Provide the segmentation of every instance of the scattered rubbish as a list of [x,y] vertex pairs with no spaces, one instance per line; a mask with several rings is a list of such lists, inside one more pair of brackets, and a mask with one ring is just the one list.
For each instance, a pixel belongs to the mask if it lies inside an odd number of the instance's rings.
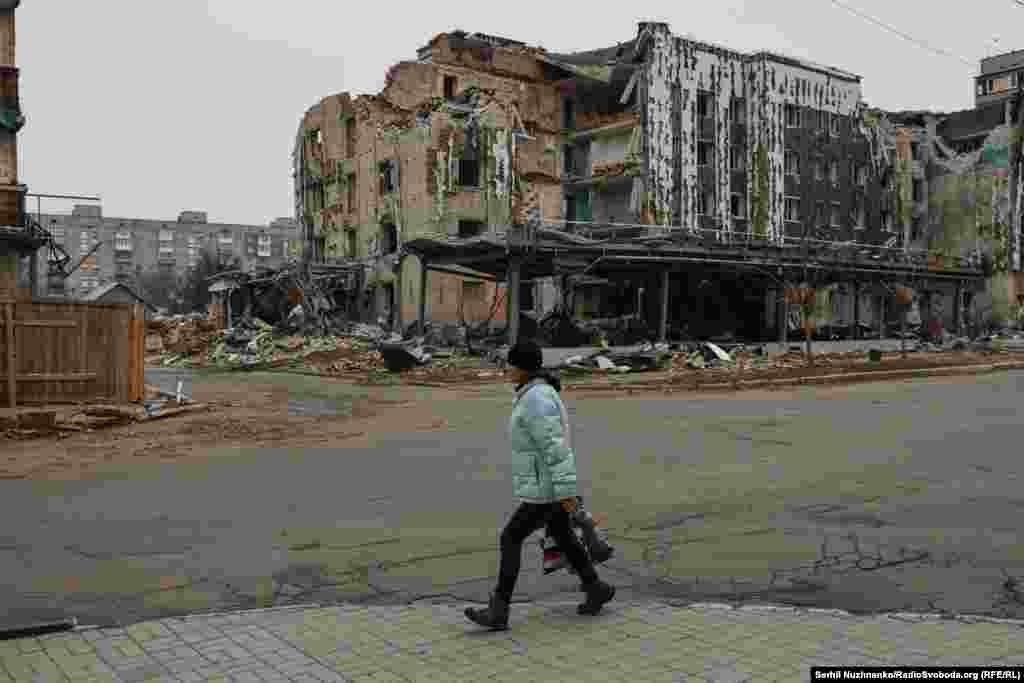
[[732,361],[732,357],[720,347],[712,342],[706,342],[705,345],[715,356],[719,361],[727,363]]

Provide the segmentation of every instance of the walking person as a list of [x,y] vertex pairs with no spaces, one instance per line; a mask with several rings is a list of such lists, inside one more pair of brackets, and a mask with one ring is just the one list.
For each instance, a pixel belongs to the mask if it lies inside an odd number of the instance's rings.
[[509,424],[513,463],[513,490],[521,503],[501,533],[500,546],[500,567],[497,585],[486,609],[467,608],[464,613],[472,622],[494,630],[508,629],[509,607],[520,569],[523,542],[533,533],[546,525],[580,578],[587,599],[577,607],[580,615],[595,615],[615,596],[615,588],[600,580],[589,557],[571,527],[571,516],[577,509],[577,480],[575,458],[570,442],[568,415],[559,395],[561,384],[557,377],[544,371],[541,349],[534,341],[521,341],[509,350],[506,375],[515,386],[516,396]]

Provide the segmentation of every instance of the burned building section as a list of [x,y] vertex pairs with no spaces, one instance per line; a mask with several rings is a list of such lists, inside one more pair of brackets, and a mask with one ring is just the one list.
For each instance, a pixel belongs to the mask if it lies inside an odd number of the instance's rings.
[[[413,321],[505,323],[512,339],[519,333],[521,312],[537,313],[544,328],[553,316],[622,320],[642,337],[776,339],[805,327],[841,323],[882,334],[895,315],[893,288],[901,284],[947,298],[947,326],[963,323],[958,302],[983,279],[978,250],[964,245],[937,258],[936,230],[928,227],[931,168],[954,161],[915,161],[910,150],[932,145],[942,122],[923,129],[865,106],[858,75],[767,52],[747,54],[672,34],[667,24],[641,23],[634,39],[610,47],[573,54],[552,53],[511,40],[459,31],[438,36],[418,51],[417,60],[392,66],[380,95],[328,97],[306,114],[296,141],[296,206],[307,232],[306,257],[315,262],[357,264],[362,275],[351,294],[357,315],[405,326]],[[807,318],[786,292],[810,288],[829,302]]]

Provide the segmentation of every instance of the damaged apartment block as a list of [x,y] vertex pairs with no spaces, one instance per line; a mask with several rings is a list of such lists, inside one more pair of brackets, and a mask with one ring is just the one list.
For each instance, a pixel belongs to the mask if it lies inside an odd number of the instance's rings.
[[[565,315],[600,318],[633,317],[659,338],[784,338],[790,329],[840,322],[884,332],[894,285],[901,284],[959,301],[982,285],[984,261],[976,250],[941,248],[911,230],[919,215],[914,198],[928,204],[928,187],[905,184],[904,142],[913,127],[867,107],[861,99],[860,76],[768,52],[748,54],[674,35],[666,24],[641,23],[634,39],[608,48],[573,54],[552,53],[497,37],[456,32],[435,37],[412,60],[392,67],[378,96],[330,96],[306,113],[295,142],[296,211],[306,229],[306,255],[313,261],[360,263],[367,286],[354,293],[364,318],[383,317],[398,325],[415,320],[485,323],[505,318],[512,339],[519,333],[519,312],[558,309]],[[785,293],[800,285],[828,294],[829,306],[804,322]],[[949,305],[952,326],[962,324],[961,307]]]

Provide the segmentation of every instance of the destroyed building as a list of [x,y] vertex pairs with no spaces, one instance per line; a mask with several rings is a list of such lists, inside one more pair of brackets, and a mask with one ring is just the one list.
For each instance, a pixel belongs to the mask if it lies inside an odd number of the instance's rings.
[[[635,39],[608,48],[573,54],[551,53],[513,41],[459,32],[438,36],[418,52],[419,60],[394,66],[380,95],[328,97],[306,114],[295,145],[296,209],[305,226],[307,251],[314,261],[363,258],[375,288],[363,294],[366,316],[393,311],[397,321],[452,319],[475,286],[485,301],[505,282],[510,336],[516,336],[518,312],[565,304],[573,314],[594,317],[635,316],[651,323],[660,337],[783,337],[794,320],[782,292],[814,273],[829,275],[830,307],[821,318],[883,329],[894,282],[910,282],[952,302],[979,283],[978,249],[966,247],[937,258],[924,251],[935,244],[913,228],[928,197],[927,186],[904,182],[924,174],[899,155],[922,134],[915,126],[866,107],[858,75],[769,52],[743,53],[672,33],[667,23],[640,23]],[[950,303],[948,326],[962,323],[962,310]],[[466,268],[491,282],[467,287]]]

